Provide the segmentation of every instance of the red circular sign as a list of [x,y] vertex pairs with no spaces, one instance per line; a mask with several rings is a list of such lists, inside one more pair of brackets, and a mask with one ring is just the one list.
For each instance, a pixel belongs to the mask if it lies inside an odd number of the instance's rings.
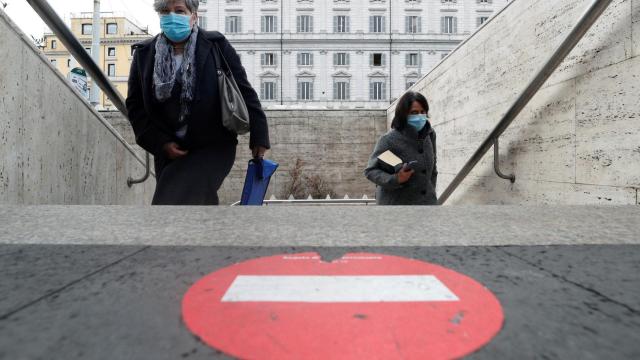
[[292,255],[280,255],[250,260],[221,269],[197,281],[185,294],[182,305],[183,318],[188,329],[209,345],[232,356],[247,359],[444,359],[461,357],[477,350],[489,342],[502,329],[503,313],[498,299],[482,285],[469,277],[440,266],[416,260],[386,255],[362,253],[350,254],[330,263],[324,262],[315,252]]

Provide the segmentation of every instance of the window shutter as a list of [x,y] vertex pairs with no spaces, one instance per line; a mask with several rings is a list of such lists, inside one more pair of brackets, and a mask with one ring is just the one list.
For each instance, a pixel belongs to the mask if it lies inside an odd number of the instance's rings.
[[453,17],[453,33],[456,34],[458,33],[457,22],[457,17]]
[[441,17],[441,33],[446,33],[446,26],[445,17]]
[[369,19],[369,32],[371,32],[371,33],[375,32],[375,18],[374,16],[370,16]]
[[313,53],[310,53],[309,56],[309,65],[313,65]]
[[350,65],[350,55],[349,53],[345,53],[345,65]]
[[382,66],[386,66],[386,54],[381,54],[381,64]]
[[334,33],[337,33],[338,31],[338,17],[336,16],[335,15],[333,19],[334,25]]

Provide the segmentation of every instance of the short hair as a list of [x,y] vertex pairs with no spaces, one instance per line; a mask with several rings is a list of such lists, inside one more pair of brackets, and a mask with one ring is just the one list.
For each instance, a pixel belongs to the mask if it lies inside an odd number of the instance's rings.
[[[154,8],[156,12],[160,12],[167,8],[170,4],[176,1],[177,0],[154,0]],[[186,7],[193,13],[197,12],[199,5],[199,0],[184,0]]]
[[391,125],[392,128],[398,130],[403,130],[407,125],[407,119],[412,106],[415,101],[419,102],[428,114],[429,110],[429,106],[426,98],[421,94],[417,92],[409,91],[399,99],[395,112],[395,115]]

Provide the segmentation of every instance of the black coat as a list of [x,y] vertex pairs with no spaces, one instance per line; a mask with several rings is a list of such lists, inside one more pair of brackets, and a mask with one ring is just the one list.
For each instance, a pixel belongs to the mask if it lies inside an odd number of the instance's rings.
[[222,124],[215,56],[213,52],[217,43],[230,66],[235,79],[244,97],[250,116],[250,147],[263,146],[269,149],[270,145],[266,118],[257,94],[247,79],[247,75],[235,50],[224,36],[218,32],[211,32],[200,30],[197,38],[196,59],[196,73],[197,81],[190,115],[187,119],[188,131],[185,140],[179,140],[175,135],[175,129],[171,129],[162,118],[161,106],[155,98],[153,88],[153,75],[155,60],[155,46],[158,36],[134,45],[135,52],[130,73],[128,95],[126,102],[130,120],[139,145],[157,157],[164,157],[163,146],[169,142],[178,142],[185,150],[194,150],[209,147],[229,148],[237,146],[237,135],[227,130]]

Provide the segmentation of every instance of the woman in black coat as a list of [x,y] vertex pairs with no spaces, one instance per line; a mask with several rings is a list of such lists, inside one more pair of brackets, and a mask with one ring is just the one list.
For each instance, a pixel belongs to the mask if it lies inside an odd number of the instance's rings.
[[[436,134],[428,119],[429,106],[425,97],[419,93],[413,92],[408,92],[399,100],[392,125],[392,129],[379,140],[371,156],[364,174],[371,181],[376,184],[378,189],[376,199],[379,205],[437,205],[436,186],[438,173],[436,163]],[[382,163],[378,156],[390,150],[395,155],[400,158],[405,165],[396,171],[392,171],[389,167]]]
[[128,97],[126,102],[130,120],[139,145],[154,155],[157,184],[153,200],[153,205],[219,205],[217,192],[234,164],[237,144],[237,135],[223,127],[217,76],[217,66],[214,54],[217,45],[229,65],[246,103],[250,117],[250,147],[254,157],[262,157],[270,146],[267,121],[256,93],[248,81],[246,73],[236,52],[224,36],[217,32],[207,32],[197,27],[198,0],[154,0],[154,8],[160,15],[162,34],[134,46],[135,52],[130,72]]

